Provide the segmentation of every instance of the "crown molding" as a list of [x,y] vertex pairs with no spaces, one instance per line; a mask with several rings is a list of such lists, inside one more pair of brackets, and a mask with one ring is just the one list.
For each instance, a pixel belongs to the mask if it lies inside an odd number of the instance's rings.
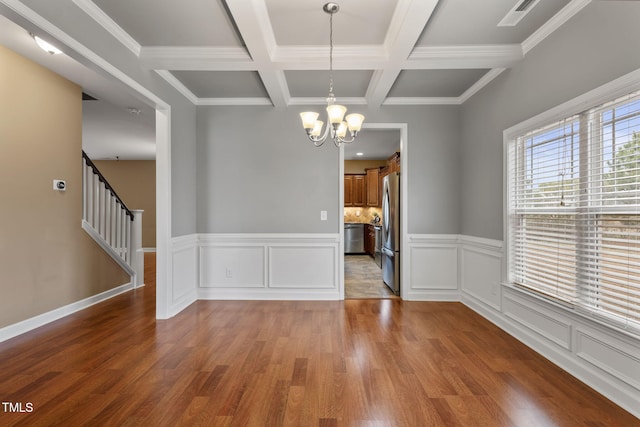
[[199,98],[196,96],[169,71],[167,70],[154,70],[158,74],[173,87],[179,92],[186,97],[189,101],[195,105],[197,105]]
[[[327,97],[294,97],[289,99],[288,106],[305,105],[327,105]],[[338,97],[338,103],[342,105],[367,105],[367,102],[365,98],[357,97]]]
[[430,105],[458,105],[462,104],[461,97],[388,97],[383,101],[382,105],[387,106],[395,106]]
[[419,46],[414,49],[408,59],[403,65],[403,69],[443,69],[452,68],[456,69],[467,68],[489,68],[508,67],[522,59],[524,55],[521,45],[517,44],[496,44],[492,45],[467,45],[445,46]]
[[[330,50],[328,46],[281,46],[275,48],[271,59],[278,68],[285,69],[305,70],[322,69],[329,69],[329,59]],[[351,45],[347,46],[336,46],[333,50],[333,69],[353,69],[368,70],[382,67],[387,63],[388,59],[387,55],[382,45]]]
[[269,98],[198,98],[194,105],[201,106],[272,106],[273,104]]
[[139,56],[141,49],[141,45],[125,31],[95,4],[90,0],[72,0],[77,6],[93,19],[108,32],[127,48],[137,56]]
[[502,73],[507,68],[494,68],[488,72],[475,83],[470,87],[459,97],[460,101],[460,104],[462,104],[472,97],[476,93],[478,92],[492,81]]
[[522,50],[525,55],[574,16],[590,3],[593,0],[573,0],[562,9],[538,29],[522,43]]
[[240,71],[244,70],[253,71],[257,70],[256,64],[245,49],[240,47],[172,47],[157,46],[153,47],[142,47],[139,57],[141,64],[150,69],[181,70],[201,70],[224,71]]

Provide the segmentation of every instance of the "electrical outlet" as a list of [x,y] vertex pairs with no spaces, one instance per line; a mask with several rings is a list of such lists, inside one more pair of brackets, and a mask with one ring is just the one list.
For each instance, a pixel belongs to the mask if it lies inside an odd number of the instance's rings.
[[326,221],[327,219],[327,212],[326,210],[322,210],[320,213],[320,217],[321,221]]
[[228,278],[232,278],[233,276],[231,268],[227,267],[225,271],[225,277]]

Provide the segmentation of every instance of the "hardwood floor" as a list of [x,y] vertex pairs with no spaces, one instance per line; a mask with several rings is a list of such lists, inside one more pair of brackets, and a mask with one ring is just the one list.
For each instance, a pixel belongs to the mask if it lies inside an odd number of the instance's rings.
[[128,426],[323,426],[637,426],[640,421],[459,303],[409,302],[396,299],[358,299],[342,301],[199,301],[171,320],[156,321],[154,284],[146,279],[147,286],[92,307],[0,345],[0,401],[32,406],[32,412],[9,413],[0,409],[1,426]]

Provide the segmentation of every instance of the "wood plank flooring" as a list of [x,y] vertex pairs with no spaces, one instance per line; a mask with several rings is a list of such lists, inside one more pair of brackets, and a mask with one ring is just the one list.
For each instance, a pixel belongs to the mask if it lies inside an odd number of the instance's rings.
[[397,299],[360,299],[324,302],[302,301],[199,301],[171,320],[156,321],[154,283],[146,279],[147,287],[117,297],[29,333],[0,344],[0,401],[32,405],[32,412],[12,413],[0,409],[0,426],[365,426],[638,426],[640,421],[459,303],[408,302]]

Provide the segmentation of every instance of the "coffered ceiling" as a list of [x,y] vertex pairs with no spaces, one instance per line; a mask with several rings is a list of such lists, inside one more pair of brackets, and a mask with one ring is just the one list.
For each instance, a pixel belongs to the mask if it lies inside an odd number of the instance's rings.
[[[328,92],[329,46],[329,15],[322,10],[324,0],[141,0],[73,0],[76,4],[119,39],[137,55],[144,66],[156,70],[197,105],[271,105],[278,107],[306,104],[323,104]],[[553,29],[553,19],[571,0],[537,0],[532,2],[516,26],[498,26],[505,15],[524,0],[497,0],[485,1],[463,0],[345,0],[339,3],[340,10],[334,17],[334,86],[339,102],[346,104],[389,105],[460,104],[503,70],[521,59],[529,48]]]
[[[196,105],[261,105],[282,108],[299,105],[324,105],[328,93],[329,65],[329,15],[322,11],[325,0],[73,0],[74,13],[85,13],[137,56],[141,67],[155,71]],[[334,16],[334,92],[339,102],[354,110],[360,105],[375,108],[388,105],[460,105],[505,70],[522,60],[531,49],[593,0],[343,0],[338,2],[341,10]],[[126,107],[100,86],[82,81],[85,91],[101,99],[115,99],[115,107]],[[97,156],[127,158],[126,148]],[[107,109],[94,106],[85,109],[87,115],[94,109],[104,121]],[[525,12],[509,14],[523,3],[529,4]],[[518,23],[504,27],[500,22],[509,19]],[[27,7],[42,0],[22,0]],[[141,116],[154,114],[143,109]],[[382,137],[385,132],[371,132]]]

